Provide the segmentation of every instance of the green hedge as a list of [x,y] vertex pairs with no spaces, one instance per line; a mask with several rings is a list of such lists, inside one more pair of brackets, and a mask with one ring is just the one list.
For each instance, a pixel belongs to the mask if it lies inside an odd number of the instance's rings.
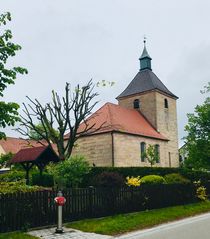
[[174,183],[180,184],[178,183],[185,184],[189,184],[191,181],[183,176],[177,173],[170,173],[172,174],[168,174],[164,176],[165,179],[167,184],[176,184]]
[[140,179],[141,184],[148,184],[152,185],[157,184],[163,184],[167,182],[165,181],[164,177],[157,175],[147,175],[143,177]]
[[21,171],[16,171],[12,170],[8,172],[3,174],[0,174],[0,182],[14,182],[19,181],[25,179],[25,172]]
[[210,173],[205,172],[201,171],[194,171],[189,169],[179,168],[170,168],[150,167],[93,167],[89,173],[83,178],[83,181],[81,186],[87,186],[91,185],[92,179],[96,177],[99,173],[100,174],[105,171],[108,172],[116,172],[123,176],[125,178],[128,176],[132,176],[136,177],[139,176],[143,177],[144,176],[154,174],[152,175],[157,175],[164,176],[168,174],[174,173],[178,173],[193,182],[194,181],[200,180],[204,182],[210,181]]
[[26,192],[32,192],[36,191],[43,190],[43,187],[35,186],[29,186],[25,184],[25,180],[21,180],[23,181],[9,182],[0,182],[0,195],[3,194],[13,193]]
[[36,174],[32,174],[32,185],[42,186],[47,187],[53,187],[54,185],[54,180],[53,175],[45,173],[44,172],[41,176],[39,173],[34,173]]

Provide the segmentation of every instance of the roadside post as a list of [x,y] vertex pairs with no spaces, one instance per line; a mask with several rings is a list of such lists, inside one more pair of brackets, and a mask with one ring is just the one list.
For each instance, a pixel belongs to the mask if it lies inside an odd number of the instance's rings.
[[56,204],[58,207],[58,214],[57,227],[55,231],[57,233],[63,233],[62,222],[62,208],[64,205],[66,201],[65,197],[63,197],[63,195],[61,191],[58,191],[57,197],[54,200]]

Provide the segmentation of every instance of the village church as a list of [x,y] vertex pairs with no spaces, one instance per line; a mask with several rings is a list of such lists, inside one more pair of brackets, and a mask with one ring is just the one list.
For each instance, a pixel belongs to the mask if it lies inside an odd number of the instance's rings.
[[106,126],[101,129],[86,136],[80,138],[73,150],[73,154],[84,155],[91,165],[100,166],[129,167],[132,166],[150,166],[149,162],[145,158],[145,152],[149,144],[154,145],[159,155],[159,159],[155,166],[164,167],[179,167],[177,121],[176,100],[179,98],[171,92],[161,81],[152,70],[151,63],[152,59],[149,55],[144,40],[144,48],[140,59],[140,70],[122,93],[116,97],[119,104],[107,103],[89,117],[88,122],[95,125],[96,128],[103,124]]

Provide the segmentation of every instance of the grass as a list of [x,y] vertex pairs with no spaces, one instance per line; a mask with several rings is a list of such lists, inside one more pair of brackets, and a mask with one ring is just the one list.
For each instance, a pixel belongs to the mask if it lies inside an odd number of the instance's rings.
[[69,223],[65,226],[72,228],[80,230],[87,232],[93,232],[101,234],[110,235],[116,235],[136,230],[147,228],[167,222],[176,220],[210,211],[210,201],[206,201],[208,202],[204,202],[166,208],[152,210],[133,213],[116,215],[98,219],[88,219],[80,221]]
[[36,239],[38,238],[24,233],[18,232],[13,232],[11,233],[0,233],[0,239]]

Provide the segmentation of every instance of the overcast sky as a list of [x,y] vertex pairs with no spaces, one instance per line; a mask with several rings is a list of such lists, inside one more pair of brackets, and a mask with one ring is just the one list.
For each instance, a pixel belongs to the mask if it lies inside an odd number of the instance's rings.
[[[77,83],[84,84],[92,78],[95,82],[103,80],[110,81],[115,81],[115,85],[110,88],[98,89],[101,101],[98,107],[107,102],[118,103],[115,99],[125,88],[134,77],[139,69],[139,57],[143,48],[143,36],[147,35],[147,48],[152,60],[153,71],[168,88],[172,92],[180,98],[177,102],[178,110],[178,118],[179,140],[184,136],[184,126],[187,122],[186,114],[192,112],[197,104],[201,104],[205,98],[199,92],[210,79],[210,0],[178,0],[174,1],[162,0],[74,0],[0,0],[0,6],[1,12],[10,11],[12,15],[12,22],[6,26],[13,31],[14,42],[21,44],[22,49],[10,63],[16,66],[25,66],[29,72],[28,76],[20,77],[14,86],[10,86],[5,92],[4,100],[21,103],[26,101],[26,94],[32,98],[38,98],[42,103],[50,100],[52,88],[63,93],[66,80],[75,86]],[[7,136],[20,136],[10,129],[6,129]]]

